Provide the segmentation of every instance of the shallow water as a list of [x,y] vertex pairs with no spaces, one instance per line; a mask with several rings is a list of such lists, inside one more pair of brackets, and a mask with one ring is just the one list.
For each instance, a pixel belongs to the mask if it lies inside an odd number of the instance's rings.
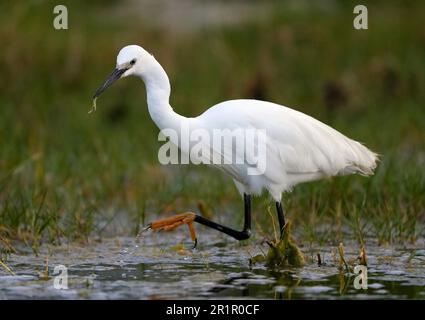
[[[155,234],[147,232],[142,239],[126,238],[109,239],[85,245],[44,246],[37,257],[31,253],[10,255],[5,262],[14,271],[15,275],[10,274],[0,266],[0,299],[24,298],[51,299],[160,299],[173,298],[184,299],[199,298],[203,299],[224,298],[310,299],[383,299],[394,298],[425,299],[425,250],[423,245],[404,247],[381,247],[371,244],[367,245],[368,265],[368,289],[355,289],[353,282],[356,275],[340,273],[336,253],[337,246],[329,246],[317,248],[302,247],[308,262],[304,268],[290,268],[283,270],[270,270],[261,265],[250,266],[248,258],[268,248],[261,245],[259,240],[243,245],[217,234],[204,232],[201,236],[200,243],[197,250],[186,250],[174,245],[184,239],[184,232]],[[54,289],[54,268],[57,264],[66,266],[68,275],[68,289]],[[346,246],[346,260],[354,259],[358,254],[358,245]],[[48,257],[49,279],[40,275],[46,266],[46,257]],[[316,258],[317,252],[321,255],[323,264],[318,267]]]

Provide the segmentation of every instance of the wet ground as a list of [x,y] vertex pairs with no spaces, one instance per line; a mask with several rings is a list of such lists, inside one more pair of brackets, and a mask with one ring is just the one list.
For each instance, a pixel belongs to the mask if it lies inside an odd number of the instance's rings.
[[[138,241],[133,238],[115,238],[83,245],[44,246],[37,257],[32,253],[10,255],[5,262],[15,274],[13,275],[0,266],[0,299],[28,298],[47,299],[162,299],[172,298],[183,299],[199,298],[203,299],[226,298],[305,299],[425,299],[425,251],[423,244],[401,248],[374,245],[372,240],[366,245],[368,260],[368,289],[355,289],[354,282],[356,274],[339,272],[337,246],[314,248],[302,247],[308,262],[303,268],[290,268],[283,270],[270,270],[262,265],[249,266],[249,258],[267,248],[261,245],[259,240],[243,245],[216,234],[203,233],[197,250],[187,250],[181,245],[174,245],[185,238],[183,232],[158,234],[148,233]],[[64,275],[63,270],[53,270],[58,264],[67,267],[68,289],[55,289],[55,274]],[[355,260],[359,252],[358,245],[345,245],[346,260]],[[321,255],[322,265],[317,265],[317,252]],[[56,281],[59,285],[64,283],[59,276]],[[45,271],[48,256],[48,277]]]

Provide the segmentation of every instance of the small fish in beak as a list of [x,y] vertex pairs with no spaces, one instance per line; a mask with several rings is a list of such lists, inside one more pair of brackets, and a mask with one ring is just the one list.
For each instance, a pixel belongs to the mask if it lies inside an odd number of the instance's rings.
[[93,102],[92,109],[87,113],[91,113],[95,111],[96,111],[96,101],[99,96],[109,87],[115,82],[119,79],[120,79],[123,74],[129,69],[127,68],[122,68],[120,69],[116,68],[107,79],[96,91],[93,97]]

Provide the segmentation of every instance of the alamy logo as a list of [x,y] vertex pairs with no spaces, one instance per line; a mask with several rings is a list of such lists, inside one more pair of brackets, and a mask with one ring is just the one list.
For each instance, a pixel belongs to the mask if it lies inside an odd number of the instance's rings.
[[361,289],[366,290],[368,287],[368,282],[367,267],[363,265],[356,265],[354,268],[354,273],[358,275],[354,278],[354,282],[353,284],[355,289]]
[[161,164],[206,164],[219,165],[224,167],[231,166],[233,171],[239,165],[239,169],[247,170],[246,175],[260,175],[264,173],[266,169],[267,139],[266,130],[252,129],[214,129],[210,130],[202,129],[191,129],[188,124],[182,124],[180,130],[166,129],[161,130],[158,137],[158,141],[165,142],[160,148],[158,152],[158,159]]
[[53,12],[53,13],[57,15],[54,17],[53,23],[53,27],[57,30],[64,29],[68,29],[68,10],[66,6],[64,5],[58,5],[54,7]]
[[368,29],[368,10],[366,6],[364,5],[358,5],[354,7],[353,13],[356,14],[356,15],[353,21],[353,27],[357,30]]
[[68,270],[66,266],[62,265],[58,265],[54,267],[54,275],[55,273],[53,285],[54,288],[59,290],[68,289]]

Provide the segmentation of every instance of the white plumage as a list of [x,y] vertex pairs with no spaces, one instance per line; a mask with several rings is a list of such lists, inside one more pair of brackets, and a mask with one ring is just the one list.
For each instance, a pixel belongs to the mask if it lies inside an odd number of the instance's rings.
[[232,100],[215,105],[199,116],[192,120],[197,126],[216,128],[248,128],[265,129],[267,133],[267,162],[266,169],[263,175],[246,175],[246,170],[235,165],[223,166],[223,170],[232,175],[240,193],[259,194],[263,188],[267,189],[276,201],[280,200],[282,192],[291,190],[292,187],[300,183],[331,176],[358,173],[364,175],[371,175],[376,166],[377,155],[358,142],[348,138],[334,129],[307,115],[292,109],[273,103],[255,100]]
[[[251,166],[248,161],[242,164],[216,165],[232,176],[238,189],[241,194],[259,194],[262,189],[267,189],[271,195],[276,201],[280,201],[282,192],[288,191],[297,184],[318,179],[325,177],[358,173],[364,175],[371,175],[376,166],[378,158],[376,153],[372,152],[359,142],[350,139],[334,129],[311,117],[295,110],[273,103],[255,100],[233,100],[220,103],[212,107],[199,116],[192,118],[186,118],[174,112],[169,103],[169,98],[171,89],[167,75],[155,58],[139,46],[132,45],[123,48],[117,58],[117,70],[122,70],[117,77],[135,75],[143,79],[146,87],[149,112],[154,121],[160,129],[172,129],[179,133],[182,125],[187,125],[191,130],[204,129],[211,132],[215,129],[266,129],[267,140],[266,147],[266,165],[264,173],[259,175],[248,175],[246,168]],[[213,150],[217,153],[230,152],[236,157],[246,157],[247,155],[237,154],[237,150]],[[101,90],[107,89],[108,83]]]

